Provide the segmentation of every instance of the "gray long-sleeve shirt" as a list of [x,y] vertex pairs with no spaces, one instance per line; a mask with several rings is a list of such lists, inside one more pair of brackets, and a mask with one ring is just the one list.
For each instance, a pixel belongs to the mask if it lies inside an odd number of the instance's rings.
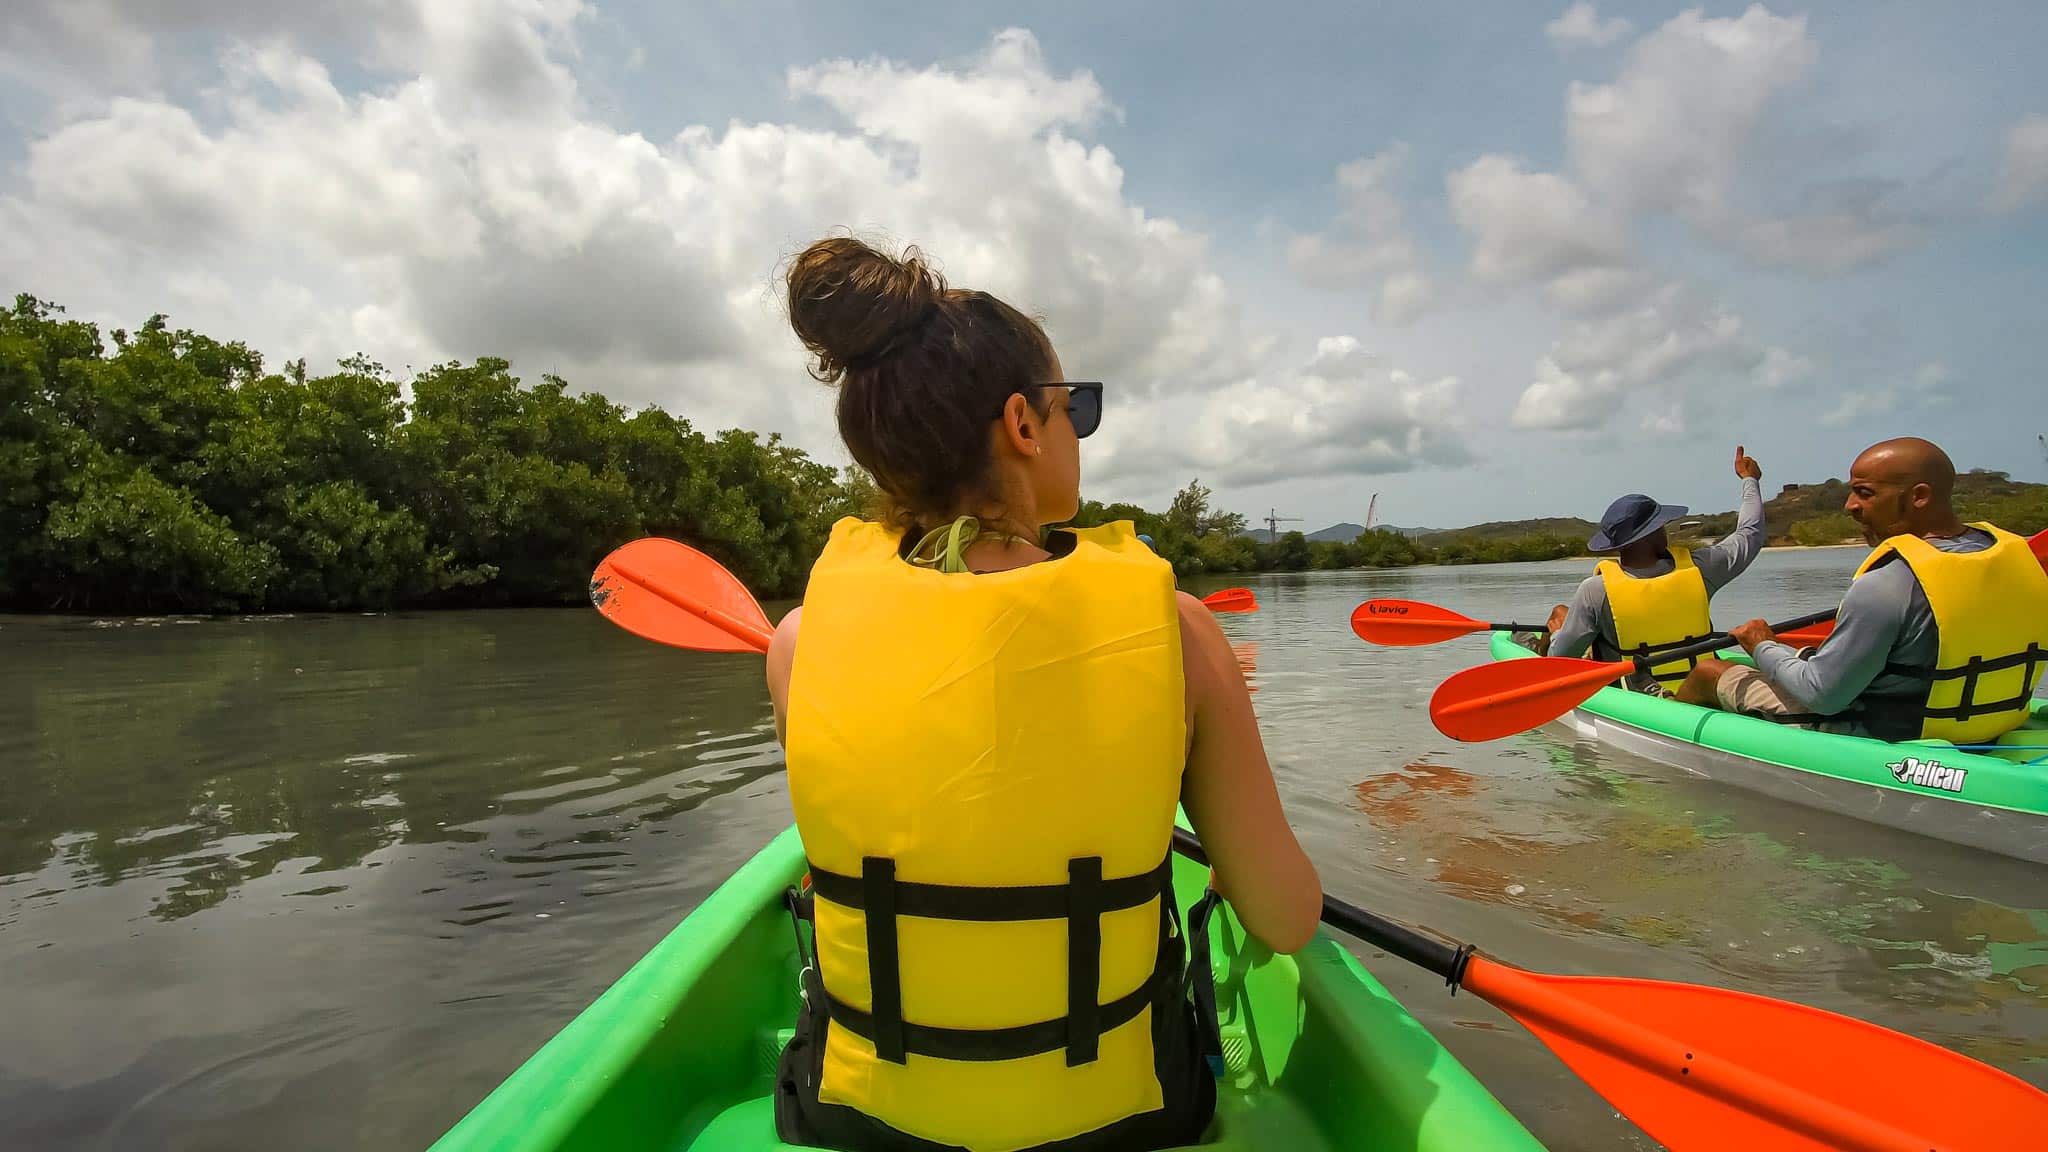
[[[1759,670],[1784,697],[1818,715],[1835,716],[1868,697],[1925,698],[1929,679],[1885,672],[1887,665],[1927,668],[1935,666],[1939,647],[1938,631],[1930,604],[1910,566],[1897,558],[1854,579],[1840,606],[1833,632],[1817,650],[1805,658],[1787,644],[1772,641],[1759,645],[1753,654]],[[1991,548],[1994,538],[1978,529],[1968,529],[1957,537],[1929,538],[1928,543],[1947,553],[1971,553]]]
[[[1712,546],[1692,552],[1693,562],[1700,572],[1710,598],[1744,572],[1762,548],[1766,534],[1759,480],[1744,478],[1736,530]],[[1596,659],[1617,660],[1621,658],[1615,625],[1602,578],[1596,574],[1581,582],[1570,601],[1568,616],[1550,642],[1549,655],[1580,657],[1591,646]],[[1646,568],[1623,568],[1630,576],[1649,579],[1672,572],[1676,564],[1668,557],[1662,557]]]

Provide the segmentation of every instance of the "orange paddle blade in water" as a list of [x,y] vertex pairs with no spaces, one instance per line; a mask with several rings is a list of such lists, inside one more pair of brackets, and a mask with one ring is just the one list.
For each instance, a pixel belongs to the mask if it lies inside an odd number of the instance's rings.
[[1385,646],[1418,646],[1429,645],[1492,629],[1493,625],[1429,603],[1402,599],[1375,599],[1359,604],[1351,615],[1351,626],[1355,634],[1368,643]]
[[1461,741],[1474,742],[1496,739],[1535,728],[1560,717],[1633,669],[1632,661],[1606,663],[1563,657],[1537,657],[1500,661],[1463,670],[1446,679],[1431,696],[1430,719],[1442,734]]
[[1250,589],[1239,587],[1221,590],[1204,597],[1202,603],[1215,613],[1250,612],[1257,610],[1258,606],[1254,593]]
[[665,538],[649,537],[628,543],[607,556],[594,571],[589,589],[593,605],[612,622],[644,638],[679,647],[722,652],[765,652],[773,633],[765,614],[750,592],[718,562],[685,544]]
[[1866,1022],[1790,1002],[1692,984],[1617,977],[1575,977],[1532,973],[1475,955],[1461,984],[1525,1025],[1596,1091],[1672,1152],[1696,1149],[1738,1149],[1744,1152],[1971,1152],[2041,1147],[2048,1142],[2048,1096],[2023,1081],[1945,1048]]

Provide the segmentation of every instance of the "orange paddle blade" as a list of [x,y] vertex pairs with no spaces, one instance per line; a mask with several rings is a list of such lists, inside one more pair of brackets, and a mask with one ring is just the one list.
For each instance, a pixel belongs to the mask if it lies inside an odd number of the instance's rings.
[[1351,629],[1365,642],[1385,646],[1420,646],[1433,644],[1490,629],[1491,625],[1429,603],[1400,599],[1373,599],[1357,605],[1351,616]]
[[1250,589],[1239,587],[1221,590],[1204,597],[1202,603],[1215,613],[1244,612],[1257,611],[1258,605],[1254,594]]
[[1830,620],[1777,634],[1777,640],[1796,648],[1801,648],[1822,643],[1834,630],[1834,621]]
[[1558,718],[1634,668],[1630,661],[1606,663],[1563,657],[1540,657],[1502,661],[1463,670],[1446,679],[1431,696],[1430,717],[1440,733],[1460,741],[1475,742],[1496,739],[1538,727]]
[[1516,1018],[1603,1097],[1671,1151],[1739,1149],[1778,1152],[1972,1152],[2040,1146],[2048,1129],[2048,1095],[2008,1074],[1941,1047],[1850,1017],[1751,994],[1682,983],[1613,977],[1573,977],[1531,973],[1475,955],[1461,985]]
[[2030,549],[2045,569],[2048,569],[2048,528],[2027,539]]
[[695,549],[674,540],[650,536],[627,544],[607,556],[593,573],[590,590],[593,605],[612,622],[644,638],[679,647],[722,652],[765,652],[773,634],[763,609],[743,585],[718,562]]

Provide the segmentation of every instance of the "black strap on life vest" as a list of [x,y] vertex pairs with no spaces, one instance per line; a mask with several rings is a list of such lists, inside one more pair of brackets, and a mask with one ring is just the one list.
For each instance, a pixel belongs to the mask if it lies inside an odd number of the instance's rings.
[[[1094,1062],[1102,1034],[1129,1022],[1161,997],[1159,984],[1173,975],[1160,965],[1134,990],[1105,1005],[1096,1001],[1100,976],[1101,916],[1161,899],[1161,932],[1170,922],[1171,852],[1154,868],[1140,875],[1103,879],[1100,856],[1071,858],[1067,884],[1028,886],[958,886],[896,880],[893,859],[865,856],[861,877],[844,876],[810,865],[814,897],[864,914],[872,1008],[863,1012],[826,991],[826,1008],[832,1023],[872,1042],[880,1059],[903,1065],[909,1053],[957,1061],[1005,1061],[1065,1049],[1068,1067]],[[904,916],[970,922],[1065,921],[1067,926],[1068,1011],[1058,1019],[1002,1029],[945,1028],[908,1022],[903,1018],[897,920]]]
[[1683,682],[1703,657],[1699,655],[1684,657],[1685,669],[1677,672],[1661,673],[1647,670],[1652,666],[1662,663],[1675,663],[1679,661],[1657,661],[1658,652],[1687,646],[1706,639],[1713,633],[1706,633],[1656,645],[1640,644],[1621,652],[1621,657],[1644,661],[1643,668],[1652,678],[1661,683]]
[[[2035,666],[2048,663],[2048,650],[2031,642],[2023,651],[1993,658],[1973,657],[1956,667],[1935,669],[1928,675],[1931,681],[1963,679],[1964,683],[1958,704],[1952,707],[1936,708],[1923,706],[1921,712],[1926,718],[1964,720],[1980,714],[2004,712],[2026,707],[2036,681]],[[1974,698],[1981,675],[2016,667],[2026,668],[2018,693],[2008,698],[1992,701],[1978,701]]]

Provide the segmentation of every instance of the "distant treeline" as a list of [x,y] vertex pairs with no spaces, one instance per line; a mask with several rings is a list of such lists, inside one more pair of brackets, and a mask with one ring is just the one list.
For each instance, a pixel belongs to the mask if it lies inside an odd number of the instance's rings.
[[732,429],[709,437],[658,407],[631,413],[595,394],[571,396],[560,378],[523,385],[499,358],[434,367],[410,380],[410,401],[379,364],[353,358],[332,375],[309,375],[302,360],[269,373],[256,351],[149,320],[138,331],[107,334],[25,294],[0,316],[0,606],[57,611],[240,611],[547,604],[581,600],[596,561],[617,544],[650,532],[687,540],[716,556],[764,596],[797,593],[834,517],[846,510],[847,492],[833,470],[774,438]]
[[[270,372],[254,349],[170,326],[158,315],[131,333],[67,319],[60,307],[23,294],[0,317],[0,610],[93,612],[221,612],[539,605],[581,602],[594,564],[618,544],[649,533],[683,539],[717,557],[764,598],[798,595],[835,518],[873,508],[873,483],[855,469],[842,474],[778,439],[735,428],[709,435],[656,406],[632,412],[551,375],[525,384],[502,358],[434,366],[401,385],[377,362],[353,357],[332,374],[310,375],[303,360]],[[1583,553],[1583,537],[1560,532],[1437,534],[1422,542],[1391,530],[1367,531],[1351,541],[1313,542],[1293,531],[1268,544],[1251,538],[1243,515],[1210,510],[1208,489],[1191,482],[1162,514],[1127,504],[1086,503],[1077,523],[1131,518],[1181,574],[1544,560]]]
[[1165,513],[1155,513],[1133,504],[1086,501],[1075,523],[1088,526],[1127,518],[1152,539],[1155,550],[1171,561],[1179,574],[1401,567],[1423,564],[1471,564],[1555,559],[1585,554],[1585,537],[1554,532],[1539,532],[1516,536],[1443,533],[1422,540],[1391,529],[1369,529],[1350,541],[1311,541],[1301,531],[1289,531],[1270,543],[1247,534],[1247,519],[1239,513],[1211,511],[1209,490],[1197,481],[1180,490]]

